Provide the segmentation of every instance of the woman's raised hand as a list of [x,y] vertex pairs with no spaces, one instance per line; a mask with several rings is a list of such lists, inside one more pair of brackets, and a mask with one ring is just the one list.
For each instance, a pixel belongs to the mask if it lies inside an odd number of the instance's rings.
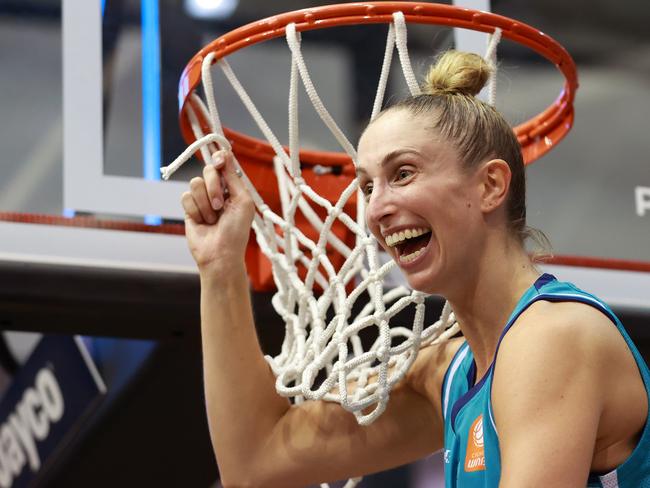
[[181,201],[185,212],[185,231],[190,251],[198,266],[200,272],[219,273],[227,273],[231,266],[240,266],[244,263],[245,251],[255,210],[253,201],[243,182],[237,173],[232,153],[222,149],[213,156],[214,164],[207,164],[204,168],[202,177],[195,177],[190,182],[190,191],[183,193]]

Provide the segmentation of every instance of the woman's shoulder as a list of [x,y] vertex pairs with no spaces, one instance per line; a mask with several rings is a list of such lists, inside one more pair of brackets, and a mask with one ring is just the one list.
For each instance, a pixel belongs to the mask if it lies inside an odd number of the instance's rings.
[[539,300],[534,303],[524,312],[520,316],[503,341],[505,346],[507,342],[516,343],[520,346],[539,340],[556,345],[566,344],[575,346],[580,345],[598,347],[607,346],[613,337],[622,337],[614,321],[600,309],[588,303],[577,301],[553,301]]
[[[516,371],[530,371],[530,368],[544,368],[552,365],[556,370],[577,371],[588,366],[590,374],[607,376],[611,370],[612,361],[624,361],[631,356],[630,349],[616,324],[601,310],[583,302],[569,301],[552,302],[540,300],[532,304],[518,319],[502,340],[496,359],[495,375],[504,375],[508,377]],[[545,381],[544,375],[540,375],[540,381]]]

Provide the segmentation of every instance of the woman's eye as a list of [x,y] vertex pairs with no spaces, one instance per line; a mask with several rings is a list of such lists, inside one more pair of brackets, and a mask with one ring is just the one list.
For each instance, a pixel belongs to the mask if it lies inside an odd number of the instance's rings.
[[409,177],[412,173],[410,170],[406,169],[400,169],[397,173],[397,179],[400,180]]
[[373,187],[371,183],[364,185],[362,188],[362,192],[366,198],[368,198],[372,192]]

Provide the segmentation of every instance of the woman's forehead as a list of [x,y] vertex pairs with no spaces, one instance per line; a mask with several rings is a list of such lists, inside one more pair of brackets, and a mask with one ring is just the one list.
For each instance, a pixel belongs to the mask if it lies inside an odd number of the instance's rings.
[[390,110],[382,114],[368,125],[360,140],[360,144],[365,139],[375,139],[377,136],[382,138],[394,136],[402,137],[410,135],[419,136],[424,136],[424,132],[426,131],[427,121],[423,115],[415,115],[404,109]]
[[386,159],[408,153],[418,155],[425,158],[431,158],[445,151],[448,144],[443,144],[435,130],[429,127],[431,122],[421,115],[413,115],[404,110],[397,110],[388,112],[369,124],[360,139],[358,147],[358,167],[361,172],[367,171],[370,166],[382,167]]

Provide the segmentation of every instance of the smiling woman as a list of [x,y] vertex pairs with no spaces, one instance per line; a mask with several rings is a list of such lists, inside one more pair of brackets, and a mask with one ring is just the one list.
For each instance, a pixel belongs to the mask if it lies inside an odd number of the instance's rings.
[[[362,284],[346,295],[350,269],[364,246],[374,251],[374,241],[364,233],[340,270],[326,276],[323,295],[316,299],[311,288],[320,265],[326,266],[323,249],[292,233],[291,225],[271,213],[243,176],[224,136],[210,133],[203,140],[229,149],[206,153],[202,178],[194,178],[181,200],[186,214],[186,235],[201,276],[201,306],[206,401],[212,439],[224,486],[298,486],[362,475],[410,462],[444,447],[446,487],[483,488],[607,486],[627,488],[650,485],[650,431],[647,427],[650,371],[618,319],[604,302],[570,284],[539,272],[523,246],[526,235],[525,178],[521,145],[503,118],[494,108],[475,97],[490,75],[491,66],[477,55],[450,51],[442,56],[427,78],[423,93],[414,95],[384,110],[368,125],[359,142],[355,160],[359,186],[365,196],[365,221],[373,236],[403,272],[422,312],[422,293],[442,294],[453,309],[463,337],[429,343],[403,361],[390,361],[392,353],[404,346],[383,335],[376,348],[348,359],[348,350],[357,347],[347,331],[370,324],[386,333],[391,312],[383,308],[380,270],[374,268],[361,279],[373,297],[374,311],[360,312],[360,322],[347,323]],[[273,234],[269,246],[284,245],[286,254],[271,253],[277,264],[276,273],[293,273],[273,300],[287,323],[287,336],[296,339],[270,370],[257,344],[246,275],[245,255],[250,226],[255,218],[259,237],[264,227],[283,230],[280,240]],[[285,207],[295,208],[309,188],[302,177],[296,143],[287,154],[278,143],[279,174],[296,186],[286,193]],[[296,274],[290,243],[293,237],[310,249],[312,259],[304,286]],[[349,186],[335,205],[324,203],[327,219],[321,223],[319,243],[324,243],[330,226],[355,188]],[[373,375],[361,374],[354,385],[345,382],[352,365],[380,362]],[[316,312],[308,338],[300,321],[314,311],[325,311],[334,303],[335,318],[326,323]],[[313,381],[322,366],[328,376],[319,387]],[[340,393],[340,405],[325,401],[333,389]],[[295,26],[286,30],[291,45],[296,50]],[[300,397],[294,404],[276,394],[274,384],[283,395]],[[339,357],[332,365],[309,360]],[[297,360],[288,354],[295,349],[307,353]],[[390,373],[406,364],[405,373],[397,378]],[[360,229],[346,214],[350,228]],[[417,337],[407,347],[420,347]],[[360,396],[367,389],[376,397]],[[298,317],[291,314],[304,306]]]
[[[647,447],[650,437],[645,428],[648,416],[648,368],[612,310],[596,298],[548,274],[540,275],[524,247],[524,240],[532,232],[526,228],[525,175],[521,149],[510,127],[496,110],[475,97],[489,76],[490,66],[478,55],[451,51],[444,54],[429,72],[424,94],[404,99],[381,113],[366,129],[359,142],[358,182],[367,201],[366,218],[369,229],[402,270],[411,288],[444,296],[455,311],[464,339],[453,343],[456,354],[445,366],[439,414],[444,424],[445,472],[447,487],[590,486],[649,486],[650,465]],[[426,377],[437,378],[435,369],[422,365]],[[609,394],[613,388],[623,388],[614,398]]]

